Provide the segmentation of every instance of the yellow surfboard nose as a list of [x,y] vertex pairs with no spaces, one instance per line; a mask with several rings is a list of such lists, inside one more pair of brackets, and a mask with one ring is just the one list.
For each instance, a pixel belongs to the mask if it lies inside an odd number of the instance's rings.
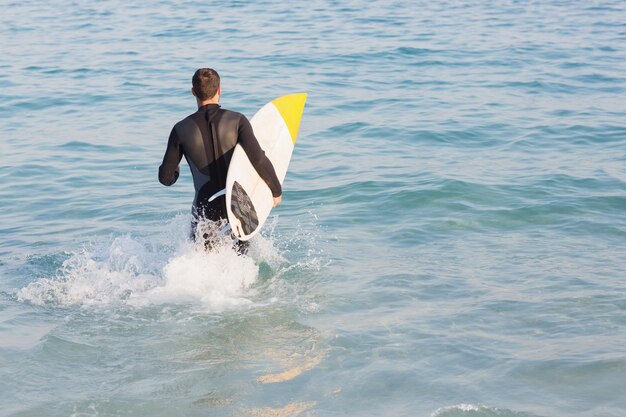
[[272,101],[274,105],[278,110],[286,124],[290,133],[293,143],[295,144],[304,108],[307,96],[307,93],[298,93],[280,97]]

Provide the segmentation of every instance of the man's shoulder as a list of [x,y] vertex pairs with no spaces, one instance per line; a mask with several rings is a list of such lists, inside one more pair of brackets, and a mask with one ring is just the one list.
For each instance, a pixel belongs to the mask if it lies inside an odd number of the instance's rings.
[[[239,112],[227,109],[222,108],[220,107],[217,114],[220,122],[230,121],[238,124],[242,122],[249,122],[248,118],[243,114]],[[201,119],[205,117],[197,112],[194,112],[178,122],[174,125],[174,129],[178,131],[185,130],[197,126]]]
[[192,137],[195,135],[199,128],[198,121],[194,120],[194,113],[177,122],[174,126],[172,130],[173,134],[177,135],[179,139],[185,141],[185,138]]
[[195,124],[194,117],[197,113],[192,113],[186,117],[176,123],[174,126],[175,129],[182,128],[191,124]]
[[246,116],[239,112],[227,109],[220,108],[219,113],[220,111],[220,123],[228,122],[235,123],[236,126],[240,126],[243,123],[249,122]]
[[221,111],[223,115],[227,115],[228,117],[237,118],[242,118],[246,119],[246,116],[239,112],[227,109],[221,108],[220,109],[220,113]]

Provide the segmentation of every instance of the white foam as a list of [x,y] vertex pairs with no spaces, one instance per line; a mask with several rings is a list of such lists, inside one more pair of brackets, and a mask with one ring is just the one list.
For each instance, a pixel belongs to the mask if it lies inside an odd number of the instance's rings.
[[[249,286],[256,281],[258,274],[258,264],[254,257],[237,255],[226,238],[213,241],[214,251],[207,253],[188,239],[189,227],[189,216],[179,216],[165,226],[163,236],[158,237],[156,241],[146,242],[139,238],[128,236],[118,237],[106,242],[96,243],[71,254],[54,277],[37,279],[16,293],[18,300],[31,302],[35,304],[56,304],[65,306],[124,305],[139,307],[156,304],[181,303],[197,303],[208,311],[219,311],[251,304]],[[258,248],[267,253],[271,252],[271,243],[263,242]]]
[[221,311],[239,306],[251,304],[246,290],[257,280],[258,266],[252,258],[239,255],[229,247],[221,247],[208,254],[190,247],[189,249],[171,258],[162,270],[163,284],[138,294],[134,294],[129,301],[135,305],[140,305],[160,303],[190,303],[199,302],[207,309],[211,311]]
[[454,413],[455,411],[466,412],[478,412],[482,411],[491,410],[487,407],[479,404],[471,404],[463,403],[461,404],[444,407],[437,409],[433,414],[432,412],[431,417],[439,417],[448,413]]
[[127,299],[132,293],[141,292],[155,285],[157,278],[146,262],[150,257],[143,246],[128,236],[115,238],[107,247],[92,246],[71,254],[69,258],[64,262],[57,276],[50,278],[42,278],[35,281],[18,291],[17,296],[19,300],[31,302],[37,304],[57,303],[63,305],[82,305],[109,304]]
[[[228,236],[217,237],[211,242],[213,249],[208,253],[189,239],[190,215],[180,215],[162,225],[162,230],[158,235],[145,238],[127,235],[97,241],[71,253],[53,277],[40,277],[16,292],[16,299],[40,305],[78,306],[87,307],[128,306],[134,308],[142,308],[153,305],[180,304],[195,304],[202,311],[215,312],[251,306],[264,306],[281,302],[304,304],[305,309],[317,308],[309,299],[301,301],[298,292],[300,284],[292,279],[284,280],[284,276],[295,269],[318,271],[321,266],[318,252],[311,249],[314,245],[314,235],[298,230],[286,240],[273,235],[277,217],[270,218],[262,233],[252,239],[247,255],[239,256],[232,248],[232,242]],[[295,261],[289,261],[282,255],[290,253],[294,246],[301,252],[303,245],[306,249],[305,256]],[[268,265],[272,277],[257,285],[259,277],[261,263]],[[221,225],[205,224],[198,229],[201,233],[218,231]]]

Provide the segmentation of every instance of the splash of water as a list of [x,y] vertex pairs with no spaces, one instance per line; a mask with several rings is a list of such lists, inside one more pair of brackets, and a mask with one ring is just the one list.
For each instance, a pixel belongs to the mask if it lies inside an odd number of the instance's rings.
[[[180,227],[182,221],[188,222],[188,216],[179,216],[169,224],[164,233],[171,237],[171,230],[177,230],[174,240],[174,247],[156,247],[153,242],[148,242],[136,237],[127,236],[117,237],[108,242],[95,243],[70,254],[54,277],[37,279],[16,293],[18,300],[40,305],[53,304],[64,306],[92,306],[125,305],[140,307],[153,304],[184,303],[196,303],[210,311],[219,311],[251,303],[248,289],[256,281],[258,274],[258,260],[251,256],[238,255],[232,248],[232,241],[225,237],[217,238],[212,241],[212,250],[207,253],[203,246],[186,239],[188,228]],[[266,241],[262,251],[271,250]]]
[[[282,297],[292,303],[298,298],[297,289],[283,282],[286,275],[293,275],[294,270],[319,270],[321,266],[318,252],[311,250],[317,240],[311,232],[305,233],[298,229],[289,239],[275,236],[276,217],[267,224],[264,232],[253,239],[246,255],[240,255],[234,249],[230,236],[216,233],[223,224],[201,224],[197,232],[212,234],[210,253],[206,251],[203,243],[196,243],[189,239],[190,215],[180,215],[165,224],[159,235],[146,238],[127,235],[97,241],[69,254],[53,277],[40,277],[16,292],[16,299],[38,305],[97,307],[124,306],[143,308],[152,305],[179,304],[194,304],[203,311],[217,312],[259,304],[276,303]],[[283,254],[291,254],[289,246],[306,246],[305,256],[289,262]],[[260,295],[270,300],[258,300],[259,290],[264,293]],[[256,284],[264,282],[261,288]]]

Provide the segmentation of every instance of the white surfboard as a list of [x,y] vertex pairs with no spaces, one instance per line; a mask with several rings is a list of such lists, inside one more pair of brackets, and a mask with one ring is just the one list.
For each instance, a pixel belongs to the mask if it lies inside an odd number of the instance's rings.
[[[246,241],[253,237],[261,228],[268,217],[273,205],[273,197],[271,191],[267,185],[260,177],[252,165],[241,145],[236,145],[229,167],[226,183],[226,204],[229,223],[233,233],[239,240]],[[306,93],[299,93],[280,97],[266,104],[251,118],[251,124],[261,147],[271,162],[282,185],[284,180],[295,144],[306,99]]]

